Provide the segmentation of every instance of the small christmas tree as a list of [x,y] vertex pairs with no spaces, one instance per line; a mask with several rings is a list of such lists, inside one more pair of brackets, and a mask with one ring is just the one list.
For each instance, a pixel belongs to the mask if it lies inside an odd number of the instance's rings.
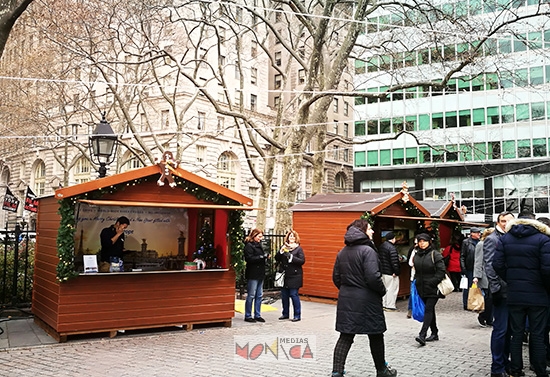
[[212,263],[215,259],[216,255],[214,245],[213,236],[213,232],[209,221],[205,220],[205,221],[200,231],[197,243],[197,250],[194,254],[194,258],[203,260],[208,265],[212,265]]

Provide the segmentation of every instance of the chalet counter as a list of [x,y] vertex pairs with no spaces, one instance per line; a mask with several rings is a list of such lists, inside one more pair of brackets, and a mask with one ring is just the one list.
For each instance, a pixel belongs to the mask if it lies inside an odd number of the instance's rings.
[[68,335],[107,332],[111,337],[116,335],[117,331],[124,330],[177,326],[192,329],[194,324],[219,323],[230,328],[234,313],[235,291],[235,272],[225,269],[191,271],[161,271],[83,274],[67,282],[54,284],[47,288],[40,284],[34,293],[35,300],[33,306],[36,322],[58,341],[65,341]]

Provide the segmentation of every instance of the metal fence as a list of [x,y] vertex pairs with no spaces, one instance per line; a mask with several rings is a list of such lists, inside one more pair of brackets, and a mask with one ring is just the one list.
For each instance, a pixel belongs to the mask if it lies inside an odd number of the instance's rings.
[[[261,243],[264,251],[268,256],[266,267],[266,272],[264,282],[264,290],[274,290],[275,264],[276,266],[275,253],[279,251],[283,244],[285,235],[276,235],[264,234],[264,238]],[[239,290],[241,298],[243,296],[246,289],[246,280],[244,276],[237,279],[237,287],[235,287]]]
[[0,278],[2,282],[0,290],[0,304],[2,308],[13,307],[25,307],[30,306],[32,299],[32,294],[34,267],[34,258],[35,244],[34,239],[29,237],[29,232],[20,230],[22,229],[17,224],[13,230],[4,229],[0,231]]

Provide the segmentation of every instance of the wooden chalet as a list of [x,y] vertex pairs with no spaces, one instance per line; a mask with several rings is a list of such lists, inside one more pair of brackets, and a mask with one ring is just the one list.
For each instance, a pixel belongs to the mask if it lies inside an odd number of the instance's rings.
[[[59,341],[65,341],[69,335],[106,332],[113,336],[122,330],[177,326],[189,329],[195,324],[219,323],[229,327],[234,314],[235,286],[235,273],[230,267],[231,228],[242,226],[231,222],[242,218],[237,211],[251,209],[252,200],[235,192],[180,168],[170,166],[166,168],[158,164],[56,190],[54,196],[41,198],[39,203],[32,310],[36,321]],[[135,253],[147,254],[148,262],[140,265],[127,265],[129,272],[83,273],[78,263],[81,253],[87,254],[97,250],[88,250],[84,243],[99,239],[99,233],[87,234],[84,230],[69,233],[74,239],[75,268],[81,271],[65,271],[72,262],[60,249],[68,241],[62,237],[62,232],[84,220],[80,206],[88,206],[93,210],[113,211],[146,214],[142,220],[137,214],[126,231],[131,231],[139,225],[146,230],[147,213],[156,214],[159,222],[171,211],[185,214],[186,229],[176,229],[176,235],[168,256],[158,256],[159,252],[149,248],[164,238],[161,227],[140,242],[140,235],[133,234],[138,246]],[[183,265],[192,261],[201,227],[207,220],[211,227],[215,252],[215,265],[203,270],[184,270]],[[103,216],[104,226],[114,224],[116,217]],[[92,216],[85,221],[94,221]],[[126,236],[126,244],[131,237]]]
[[[408,193],[406,186],[400,193],[356,193],[334,194],[318,194],[292,207],[293,215],[293,227],[300,234],[301,244],[305,252],[307,263],[303,266],[304,272],[304,286],[300,289],[300,294],[329,298],[337,298],[338,292],[332,281],[332,271],[336,255],[344,246],[343,238],[347,227],[352,221],[360,218],[363,214],[367,213],[374,217],[375,230],[374,241],[376,245],[380,244],[385,233],[392,230],[397,236],[396,246],[400,254],[406,257],[416,230],[430,225],[430,213]],[[410,290],[410,269],[407,263],[403,262],[401,270],[399,296],[408,295]]]

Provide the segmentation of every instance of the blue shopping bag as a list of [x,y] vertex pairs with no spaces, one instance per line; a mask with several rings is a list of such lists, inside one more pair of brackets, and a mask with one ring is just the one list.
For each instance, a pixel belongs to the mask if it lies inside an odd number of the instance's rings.
[[425,304],[422,299],[419,295],[416,286],[416,279],[411,284],[410,295],[412,315],[413,319],[423,323],[425,308]]

